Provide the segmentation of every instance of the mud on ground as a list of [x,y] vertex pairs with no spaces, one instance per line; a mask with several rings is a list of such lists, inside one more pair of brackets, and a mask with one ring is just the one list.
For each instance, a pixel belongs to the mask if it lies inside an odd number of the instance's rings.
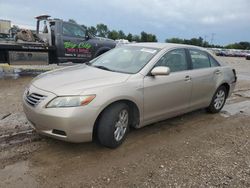
[[148,126],[138,130],[132,130],[124,144],[116,150],[104,148],[94,143],[71,144],[39,136],[33,130],[22,112],[21,97],[25,87],[30,81],[32,77],[22,77],[15,79],[11,77],[0,79],[0,187],[192,187],[250,187],[250,78],[250,62],[240,58],[223,58],[219,59],[237,69],[239,79],[235,91],[228,101],[222,112],[218,114],[207,114],[203,109]]

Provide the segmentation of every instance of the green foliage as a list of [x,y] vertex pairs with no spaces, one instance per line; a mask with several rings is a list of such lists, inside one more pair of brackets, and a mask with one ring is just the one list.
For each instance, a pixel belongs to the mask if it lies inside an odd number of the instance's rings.
[[109,30],[107,26],[107,25],[101,23],[96,25],[97,35],[100,37],[108,37]]
[[126,38],[127,38],[128,41],[131,42],[133,41],[133,35],[130,33],[129,33]]
[[167,39],[164,41],[170,43],[185,44],[199,46],[206,47],[210,47],[223,48],[222,46],[216,45],[212,45],[210,44],[201,37],[197,38],[185,39],[177,38],[173,38]]
[[97,31],[95,27],[93,26],[89,26],[91,27],[87,27],[87,31],[91,34],[95,36],[97,33]]
[[86,27],[84,24],[80,25],[80,26],[86,30],[87,29],[87,25]]
[[155,35],[149,33],[149,34],[143,31],[142,30],[141,35],[140,41],[143,42],[157,42],[157,39]]
[[170,43],[184,44],[184,40],[179,38],[172,38],[170,39],[166,39],[165,42]]
[[[87,30],[89,34],[95,35],[93,36],[106,37],[114,40],[121,39],[125,39],[131,42],[135,41],[136,42],[156,42],[158,41],[156,35],[143,31],[138,35],[134,35],[130,33],[126,34],[121,30],[109,30],[108,26],[102,23],[92,26],[88,27],[82,24],[80,26]],[[207,47],[220,48],[237,49],[250,50],[250,42],[242,42],[230,44],[226,46],[223,46],[210,44],[201,37],[188,39],[184,39],[173,37],[175,38],[169,38],[164,41],[170,43],[185,44],[198,46]],[[69,22],[77,24],[77,22],[73,19],[68,19]],[[11,26],[13,30],[18,30],[19,28],[15,26]]]
[[[175,38],[167,39],[166,38],[166,42],[172,43],[185,44],[193,45],[198,46],[205,46],[203,40],[203,38],[201,37],[197,38],[191,38],[190,40],[186,39]],[[206,43],[207,45],[207,42]]]
[[230,44],[226,46],[225,47],[225,48],[230,49],[239,49],[246,50],[250,50],[250,42],[240,42],[238,43]]
[[138,42],[157,42],[157,38],[156,35],[144,32],[145,31],[141,32],[141,36],[137,35],[134,35],[130,33],[129,32],[127,36],[122,30],[109,30],[108,26],[102,23],[101,23],[94,26],[87,27],[84,25],[82,25],[80,26],[86,29],[87,28],[88,33],[93,34],[91,35],[102,37],[106,37],[114,40],[121,39],[125,39],[131,42],[133,41]]
[[122,39],[126,39],[126,37],[125,33],[121,30],[118,31],[119,35],[119,38]]
[[133,35],[132,40],[133,41],[137,42],[141,42],[140,36],[138,35]]
[[108,38],[115,40],[119,39],[119,33],[115,30],[113,30],[108,33]]

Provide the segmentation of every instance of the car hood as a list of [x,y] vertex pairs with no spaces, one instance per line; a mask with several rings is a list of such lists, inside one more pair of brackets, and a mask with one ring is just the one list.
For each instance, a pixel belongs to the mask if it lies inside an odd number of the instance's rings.
[[85,65],[79,65],[75,66],[69,67],[48,72],[40,75],[33,80],[31,84],[36,87],[43,90],[51,92],[57,95],[79,95],[87,89],[106,86],[108,85],[117,84],[124,82],[128,79],[130,75],[126,74],[108,71],[93,67]]

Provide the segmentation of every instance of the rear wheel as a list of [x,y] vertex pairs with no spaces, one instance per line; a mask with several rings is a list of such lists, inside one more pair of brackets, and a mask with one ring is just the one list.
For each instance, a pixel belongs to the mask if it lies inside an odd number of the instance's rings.
[[225,103],[227,95],[227,90],[225,86],[220,86],[216,91],[208,108],[207,109],[208,112],[213,113],[218,113],[223,107]]
[[122,103],[116,103],[118,104],[114,104],[106,109],[104,111],[101,115],[101,116],[98,123],[97,132],[97,136],[100,143],[101,144],[107,147],[111,148],[115,148],[119,146],[124,140],[129,129],[129,108],[126,104]]

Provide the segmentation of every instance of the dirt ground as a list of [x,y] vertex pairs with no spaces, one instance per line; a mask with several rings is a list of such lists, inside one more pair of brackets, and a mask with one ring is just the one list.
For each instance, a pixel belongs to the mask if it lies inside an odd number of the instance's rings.
[[208,114],[203,109],[148,126],[138,130],[132,130],[122,146],[114,150],[102,147],[94,143],[72,144],[39,136],[33,131],[22,112],[21,97],[25,87],[33,77],[22,77],[18,78],[6,77],[0,79],[0,187],[250,187],[250,62],[240,58],[228,58],[224,57],[219,59],[236,68],[238,75],[238,82],[235,91],[220,114]]

